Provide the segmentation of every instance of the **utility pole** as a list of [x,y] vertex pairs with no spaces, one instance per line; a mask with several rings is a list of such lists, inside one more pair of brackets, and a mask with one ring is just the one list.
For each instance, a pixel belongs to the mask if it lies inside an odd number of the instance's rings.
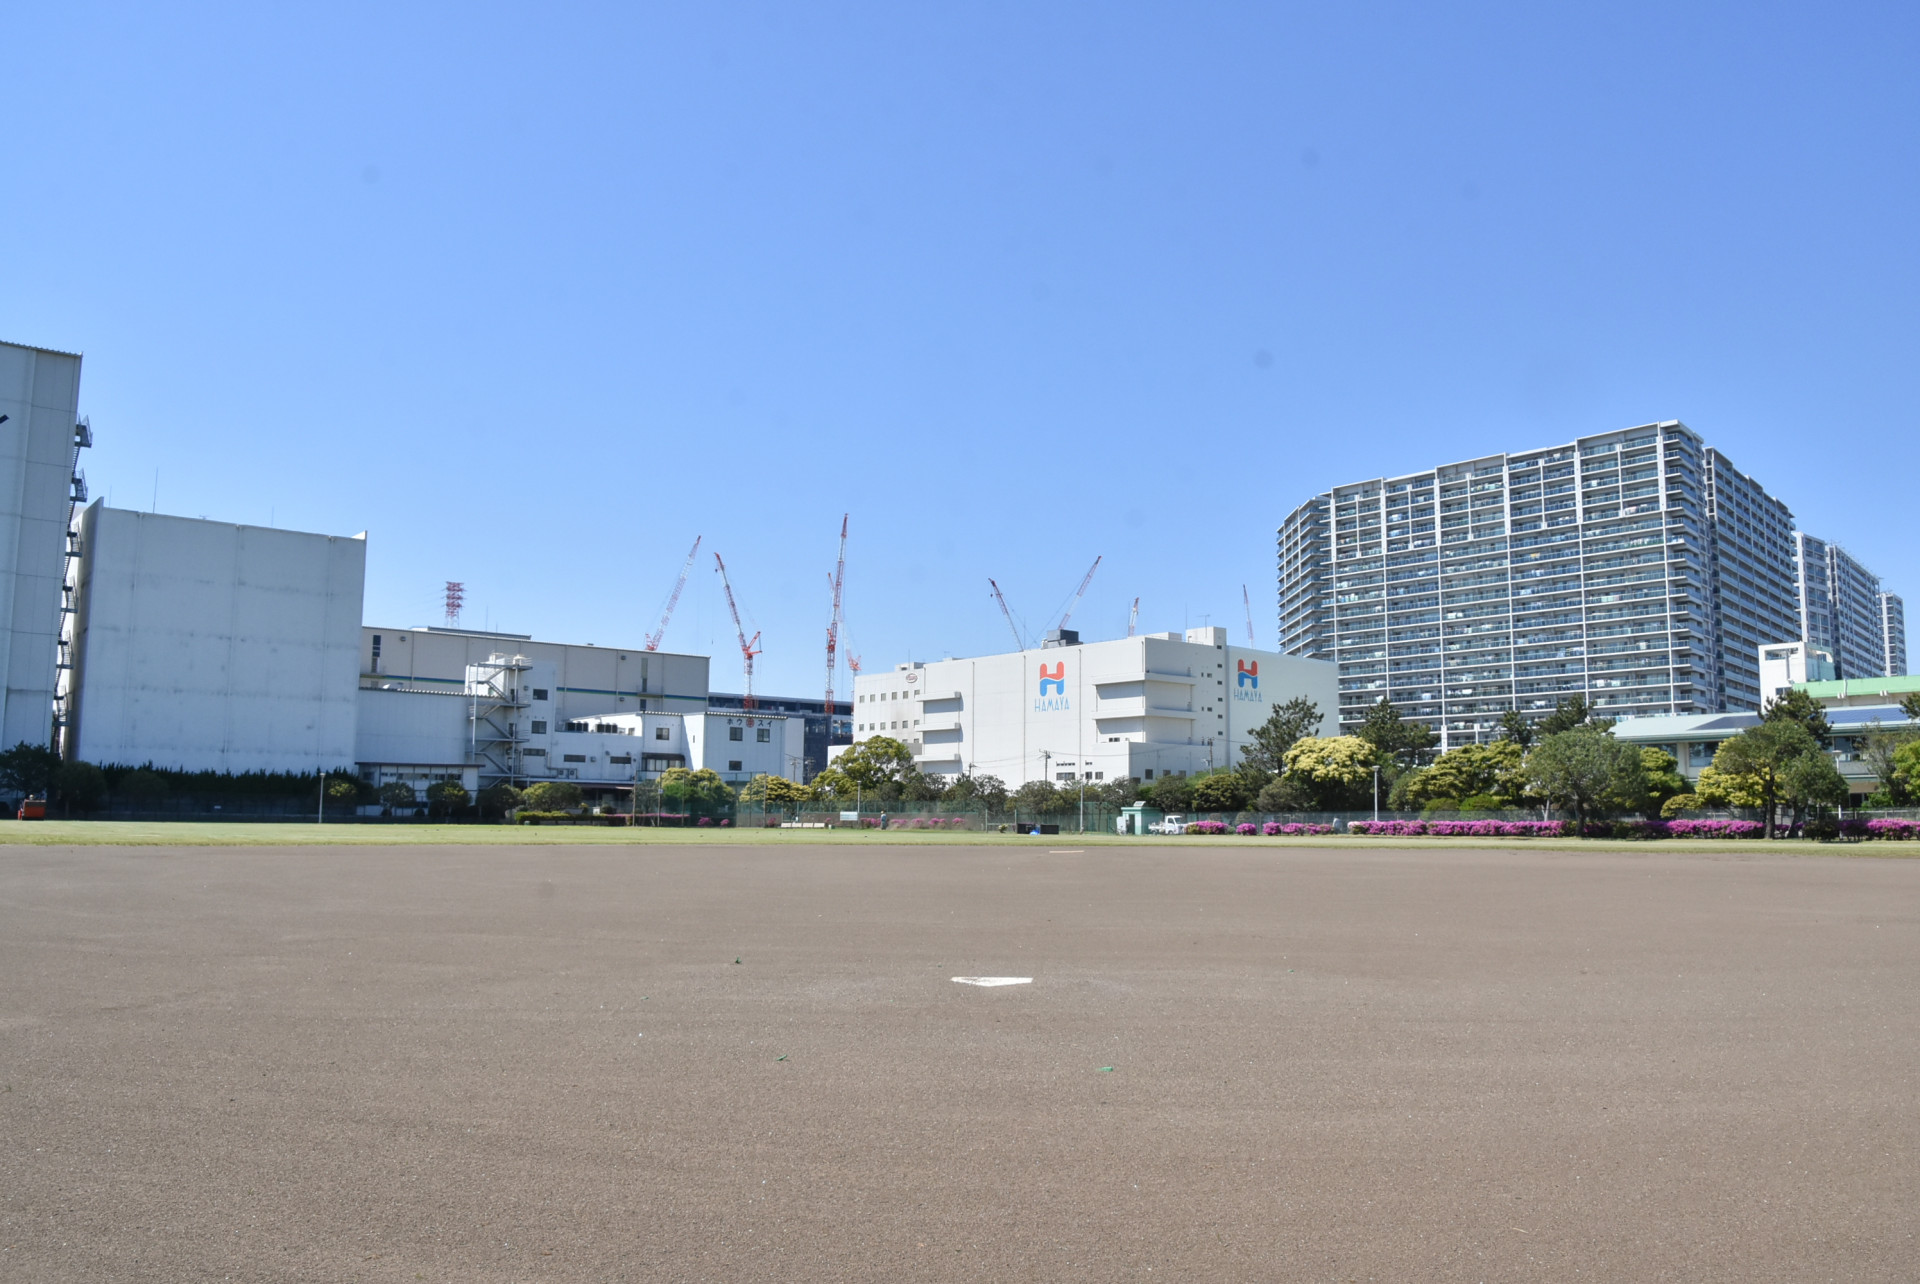
[[1376,823],[1379,819],[1379,779],[1380,767],[1376,764],[1373,768],[1373,818]]

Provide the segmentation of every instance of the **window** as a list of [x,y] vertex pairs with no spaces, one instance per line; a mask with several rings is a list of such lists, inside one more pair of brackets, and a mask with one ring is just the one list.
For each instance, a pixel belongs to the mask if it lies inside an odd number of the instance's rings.
[[540,688],[532,688],[532,699],[536,701],[546,701],[549,697],[548,689]]
[[545,720],[533,720],[531,723],[531,733],[535,735],[542,735],[547,734],[548,725]]
[[523,751],[523,756],[528,757],[545,757],[547,750],[539,748],[528,748]]
[[564,724],[564,730],[568,732],[579,733],[585,733],[588,729],[588,724],[584,721],[569,721]]
[[728,737],[730,741],[742,741],[744,737],[744,729],[739,726],[730,726]]
[[742,769],[742,762],[738,760],[731,760],[728,768],[730,772],[740,772]]
[[631,755],[610,755],[608,759],[609,764],[616,765],[631,765],[633,759]]
[[1094,774],[1094,780],[1104,780],[1104,771],[1096,771]]
[[1153,769],[1144,769],[1143,778],[1149,781],[1154,778],[1154,773]]
[[756,729],[756,741],[759,743],[770,743],[771,737],[771,729],[763,727]]
[[670,727],[663,725],[655,727],[655,739],[664,741],[671,739]]
[[578,754],[568,753],[563,755],[563,761],[571,763],[585,762],[587,757],[583,754]]

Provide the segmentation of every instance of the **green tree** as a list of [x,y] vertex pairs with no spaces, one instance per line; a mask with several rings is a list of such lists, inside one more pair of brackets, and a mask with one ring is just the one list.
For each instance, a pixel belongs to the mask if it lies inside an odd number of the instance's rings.
[[1824,748],[1831,744],[1832,729],[1822,706],[1803,690],[1791,688],[1778,694],[1764,705],[1761,715],[1763,722],[1789,722],[1801,726]]
[[1004,810],[1009,796],[1007,788],[1001,779],[992,775],[967,775],[960,776],[949,789],[943,800],[946,805],[958,809],[982,808],[995,813]]
[[693,770],[683,767],[673,767],[662,774],[660,785],[663,802],[674,810],[695,816],[717,816],[735,803],[735,792],[710,768]]
[[1665,804],[1672,798],[1690,791],[1689,783],[1678,770],[1677,759],[1663,750],[1650,746],[1641,748],[1640,753],[1646,786],[1644,814],[1650,819],[1663,816]]
[[61,760],[59,754],[50,747],[21,741],[11,748],[0,752],[0,792],[17,796],[45,796]]
[[381,787],[378,793],[378,799],[382,805],[390,810],[395,807],[410,807],[416,803],[416,794],[412,785],[402,781],[393,781]]
[[479,803],[482,813],[496,819],[507,815],[522,805],[523,799],[521,791],[508,782],[500,781],[479,792]]
[[1909,797],[1920,793],[1920,738],[1908,740],[1893,753],[1894,778]]
[[1876,721],[1859,742],[1861,755],[1881,785],[1876,797],[1884,796],[1886,806],[1906,806],[1910,800],[1909,788],[1899,769],[1897,755],[1904,746],[1920,742],[1920,733],[1904,729],[1886,730]]
[[1584,695],[1575,694],[1559,701],[1555,711],[1539,722],[1536,728],[1536,735],[1541,738],[1588,725],[1602,730],[1612,726],[1611,720],[1597,719],[1593,716],[1593,710]]
[[460,782],[451,780],[441,780],[430,783],[426,790],[426,798],[431,814],[443,818],[451,818],[462,814],[467,810],[470,800],[470,794]]
[[1384,695],[1375,705],[1369,708],[1361,724],[1352,734],[1373,747],[1382,765],[1392,764],[1401,770],[1425,763],[1436,738],[1432,729],[1422,722],[1404,720],[1394,705]]
[[[522,793],[522,805],[525,810],[537,812],[552,812],[572,810],[582,804],[584,795],[579,785],[568,781],[541,781],[530,785]],[[685,771],[685,768],[675,768],[674,771]]]
[[1574,813],[1577,829],[1583,829],[1588,817],[1640,806],[1646,792],[1643,761],[1635,747],[1616,740],[1608,730],[1580,724],[1570,729],[1543,736],[1525,762],[1530,791]]
[[1254,792],[1249,790],[1247,778],[1237,771],[1221,770],[1203,774],[1192,781],[1191,798],[1194,809],[1209,812],[1235,812],[1243,809],[1253,800]]
[[1255,809],[1266,813],[1313,811],[1317,806],[1317,799],[1311,786],[1302,778],[1292,775],[1285,775],[1267,782],[1255,799]]
[[1420,808],[1442,800],[1458,804],[1464,799],[1482,797],[1497,799],[1501,806],[1512,806],[1525,790],[1524,751],[1516,741],[1500,740],[1485,744],[1467,744],[1441,754],[1432,765],[1413,776],[1404,789],[1397,789],[1395,797]]
[[1799,826],[1811,812],[1843,805],[1850,795],[1848,784],[1835,765],[1830,754],[1823,749],[1798,755],[1787,762],[1780,773],[1780,791],[1782,799],[1792,808],[1792,825]]
[[1500,739],[1519,745],[1522,750],[1530,748],[1536,737],[1536,731],[1533,723],[1516,710],[1509,710],[1502,715],[1500,722]]
[[1153,783],[1148,792],[1149,800],[1154,808],[1167,812],[1185,812],[1192,809],[1193,793],[1191,781],[1183,776],[1164,775]]
[[1904,696],[1899,706],[1907,718],[1920,724],[1920,692],[1913,692]]
[[910,751],[904,743],[888,737],[875,736],[849,747],[837,757],[830,768],[866,794],[878,794],[886,785],[898,785],[916,770]]
[[1077,802],[1077,794],[1063,795],[1052,783],[1044,781],[1030,781],[1016,789],[1010,799],[1013,808],[1018,812],[1048,814],[1061,811]]
[[[165,800],[171,793],[169,782],[164,775],[146,766],[125,774],[119,782],[115,791],[136,809],[150,808]],[[304,790],[308,798],[312,798],[315,787],[313,777],[307,776],[304,782]]]
[[343,773],[328,773],[323,788],[325,805],[339,811],[345,811],[359,806],[369,792],[369,785],[357,777]]
[[1762,785],[1758,778],[1728,772],[1715,765],[1709,765],[1702,769],[1695,783],[1696,794],[1700,801],[1709,806],[1728,807],[1757,810],[1763,806],[1765,801]]
[[1722,742],[1714,757],[1713,766],[1718,773],[1751,778],[1753,790],[1758,793],[1763,811],[1764,838],[1774,837],[1776,811],[1783,798],[1783,773],[1790,762],[1804,754],[1823,752],[1813,734],[1797,721],[1781,719],[1761,723]]
[[1303,696],[1296,696],[1276,707],[1266,721],[1249,733],[1249,743],[1242,746],[1243,765],[1269,777],[1280,774],[1283,769],[1285,752],[1299,740],[1314,733],[1321,723],[1322,716],[1317,704]]
[[772,810],[801,805],[813,800],[812,791],[806,786],[785,778],[762,773],[753,776],[739,792],[739,803],[767,810]]
[[1284,762],[1288,776],[1298,776],[1313,793],[1316,810],[1333,811],[1357,809],[1371,798],[1375,769],[1381,757],[1374,745],[1356,734],[1331,737],[1314,737],[1300,740],[1286,752]]
[[89,813],[96,809],[107,793],[106,777],[99,767],[91,763],[76,760],[63,763],[53,771],[50,783],[52,793],[71,812]]

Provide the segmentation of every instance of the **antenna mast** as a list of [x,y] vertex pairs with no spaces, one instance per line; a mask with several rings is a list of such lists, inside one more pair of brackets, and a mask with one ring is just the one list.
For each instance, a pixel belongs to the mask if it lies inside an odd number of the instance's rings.
[[1096,556],[1095,560],[1074,595],[1056,627],[1064,630],[1072,613],[1077,607],[1093,578],[1102,560],[1102,556]]
[[702,537],[697,536],[666,603],[655,631],[647,637],[644,649],[650,653],[657,650],[663,638],[665,630],[685,586],[687,578],[696,556]]
[[742,652],[745,689],[743,696],[743,709],[750,714],[758,707],[753,692],[753,659],[761,651],[755,647],[761,636],[758,630],[751,641],[746,637],[723,561],[716,551],[715,556],[717,569],[722,577],[726,601],[735,624],[740,648]]
[[1018,628],[1014,623],[1012,615],[996,582],[989,576],[989,582],[993,596],[1003,614],[1014,637],[1017,650],[1025,650],[1026,646]]

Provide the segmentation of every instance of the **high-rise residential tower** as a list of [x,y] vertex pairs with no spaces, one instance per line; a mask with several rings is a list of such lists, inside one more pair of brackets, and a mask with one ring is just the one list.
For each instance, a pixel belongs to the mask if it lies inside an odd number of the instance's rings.
[[1880,595],[1882,630],[1885,648],[1884,671],[1888,676],[1903,676],[1907,674],[1907,652],[1903,602],[1901,596],[1883,591]]
[[1278,530],[1281,649],[1289,653],[1338,663],[1342,722],[1352,724],[1381,696],[1437,728],[1449,745],[1489,737],[1509,709],[1537,717],[1577,692],[1611,716],[1698,713],[1759,705],[1758,645],[1798,636],[1791,512],[1679,421],[1668,421],[1583,438],[1551,448],[1491,456],[1335,487],[1295,509]]
[[[1896,657],[1889,643],[1889,609],[1880,579],[1837,544],[1803,533],[1795,533],[1795,551],[1799,588],[1800,638],[1808,644],[1832,652],[1843,679],[1904,673],[1904,637]],[[1899,599],[1894,596],[1893,615],[1900,615]],[[1902,619],[1897,630],[1904,635]]]

